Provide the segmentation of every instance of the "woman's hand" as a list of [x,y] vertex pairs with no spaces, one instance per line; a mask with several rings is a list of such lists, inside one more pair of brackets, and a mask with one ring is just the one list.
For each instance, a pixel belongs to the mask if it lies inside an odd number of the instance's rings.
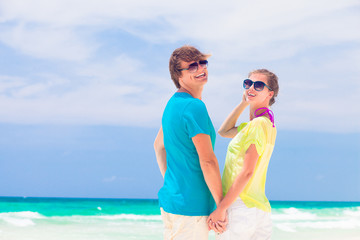
[[211,229],[213,230],[217,233],[221,233],[225,231],[226,230],[226,226],[228,222],[227,211],[219,208],[212,213],[210,215],[207,220],[208,226],[210,231]]
[[246,90],[243,92],[242,99],[241,103],[244,104],[249,105],[248,101],[247,103],[246,91]]

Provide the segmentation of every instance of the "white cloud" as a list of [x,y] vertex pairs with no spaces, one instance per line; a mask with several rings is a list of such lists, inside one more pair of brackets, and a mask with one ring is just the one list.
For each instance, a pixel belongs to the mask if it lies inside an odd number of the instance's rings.
[[[158,119],[162,112],[165,103],[164,98],[168,98],[169,94],[164,93],[164,89],[170,94],[170,80],[139,73],[137,73],[137,69],[128,68],[128,72],[120,72],[115,68],[116,64],[109,66],[101,65],[101,67],[95,68],[88,68],[93,72],[87,72],[81,68],[79,75],[86,73],[92,76],[83,80],[72,81],[55,76],[43,74],[41,77],[42,81],[30,79],[22,79],[15,84],[8,84],[9,77],[4,76],[0,82],[0,89],[4,89],[0,94],[0,113],[2,122],[25,123],[41,124],[46,123],[71,124],[116,124],[142,126],[152,126],[161,124]],[[125,59],[133,66],[140,63],[132,61],[130,58],[122,58],[121,62]],[[141,83],[141,79],[146,79],[148,82]],[[162,81],[168,83],[163,85]]]
[[24,84],[25,84],[23,79],[19,77],[7,76],[0,76],[0,94],[7,94],[9,90],[15,88],[24,86]]
[[28,24],[20,23],[14,26],[7,26],[2,29],[0,37],[0,41],[22,53],[39,58],[78,61],[89,58],[92,53],[97,47],[86,42],[86,39],[81,39],[81,36],[78,36],[72,28],[56,28],[49,26],[28,26],[32,24]]
[[253,56],[256,61],[261,57],[276,59],[294,55],[302,49],[310,47],[314,44],[334,44],[345,41],[360,40],[360,31],[354,31],[359,24],[359,15],[351,8],[360,6],[357,0],[347,1],[326,1],[322,0],[314,1],[264,1],[216,1],[212,2],[204,1],[183,1],[175,6],[169,1],[69,1],[14,1],[4,1],[0,4],[3,13],[0,19],[3,24],[17,22],[16,27],[9,30],[3,30],[1,40],[6,44],[27,54],[42,58],[54,58],[70,60],[81,60],[89,58],[94,51],[100,47],[95,43],[87,40],[105,29],[121,29],[142,38],[159,43],[172,42],[187,39],[198,42],[211,49],[225,52],[227,57],[238,58]]
[[106,182],[113,182],[118,178],[116,176],[112,176],[110,177],[105,178],[101,181]]
[[134,73],[143,66],[143,63],[140,61],[130,57],[125,54],[123,54],[107,61],[90,63],[83,66],[79,71],[79,75],[105,80],[113,80],[125,75]]
[[[0,5],[3,11],[0,21],[2,22],[18,20],[22,21],[38,23],[47,23],[56,26],[74,26],[115,25],[121,24],[129,20],[148,20],[163,14],[169,10],[173,4],[165,0],[151,1],[143,1],[137,0],[133,1],[109,0],[105,1],[95,0],[91,1],[81,0],[54,0],[50,1],[42,0],[35,0],[30,2],[25,0],[14,0],[12,1],[2,1]],[[177,11],[173,7],[171,11]],[[119,21],[114,23],[114,19]]]
[[[349,106],[360,101],[359,77],[360,73],[360,32],[354,30],[360,27],[360,17],[356,11],[360,6],[358,0],[340,1],[311,0],[299,1],[192,1],[186,0],[175,6],[171,1],[75,1],[15,0],[0,2],[0,43],[15,50],[18,55],[24,54],[30,59],[46,61],[48,65],[31,73],[9,72],[0,77],[0,121],[22,123],[114,124],[149,126],[159,126],[162,112],[167,100],[175,89],[169,77],[167,62],[163,62],[163,58],[168,59],[171,52],[158,52],[158,48],[168,49],[185,42],[194,44],[205,52],[213,53],[209,67],[210,79],[204,91],[204,99],[215,123],[219,124],[241,97],[241,79],[253,68],[268,67],[280,76],[280,92],[278,101],[274,107],[279,127],[286,129],[303,129],[327,131],[360,131],[360,123],[344,116],[360,117],[359,113],[352,111]],[[116,39],[108,42],[107,34],[120,33],[111,37]],[[141,43],[130,45],[135,38]],[[346,92],[346,96],[339,96],[339,91]]]

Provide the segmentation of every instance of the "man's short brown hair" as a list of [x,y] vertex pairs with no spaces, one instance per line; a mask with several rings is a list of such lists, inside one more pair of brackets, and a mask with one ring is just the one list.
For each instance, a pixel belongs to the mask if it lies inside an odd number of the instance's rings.
[[187,62],[203,60],[207,59],[211,55],[201,53],[199,50],[192,46],[188,45],[185,45],[181,47],[176,49],[172,54],[170,58],[169,65],[169,69],[171,77],[176,87],[179,88],[181,87],[179,82],[179,78],[182,74],[180,70],[181,68],[181,61]]

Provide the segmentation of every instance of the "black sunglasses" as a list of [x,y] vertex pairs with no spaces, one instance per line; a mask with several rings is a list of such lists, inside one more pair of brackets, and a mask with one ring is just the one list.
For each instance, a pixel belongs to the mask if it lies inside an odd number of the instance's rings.
[[249,89],[254,83],[254,89],[257,91],[261,91],[263,90],[265,86],[271,91],[272,91],[272,90],[269,86],[264,83],[265,82],[259,81],[253,82],[253,81],[249,79],[245,79],[243,83],[243,87],[246,89]]
[[199,66],[199,65],[203,68],[207,68],[208,64],[208,61],[206,60],[201,60],[197,62],[195,62],[190,64],[188,68],[180,69],[178,70],[182,71],[187,70],[191,73],[195,73],[198,70]]

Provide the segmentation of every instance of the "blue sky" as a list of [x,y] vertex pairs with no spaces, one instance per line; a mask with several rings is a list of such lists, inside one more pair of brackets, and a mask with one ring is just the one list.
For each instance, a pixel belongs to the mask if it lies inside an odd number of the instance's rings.
[[[360,102],[360,31],[360,1],[261,1],[181,1],[180,5],[167,1],[5,1],[0,2],[0,141],[0,195],[11,196],[120,197],[155,197],[161,181],[152,149],[152,142],[160,125],[162,112],[168,99],[176,91],[168,73],[168,59],[173,49],[189,43],[212,55],[209,61],[209,81],[203,93],[203,99],[216,128],[240,100],[242,91],[241,83],[249,71],[258,68],[268,68],[276,73],[280,80],[280,94],[273,108],[278,129],[278,140],[269,171],[268,197],[275,200],[360,200],[360,178],[357,173],[360,169],[360,122],[356,104]],[[222,168],[227,141],[218,136],[215,150]],[[239,121],[247,121],[246,113]]]

